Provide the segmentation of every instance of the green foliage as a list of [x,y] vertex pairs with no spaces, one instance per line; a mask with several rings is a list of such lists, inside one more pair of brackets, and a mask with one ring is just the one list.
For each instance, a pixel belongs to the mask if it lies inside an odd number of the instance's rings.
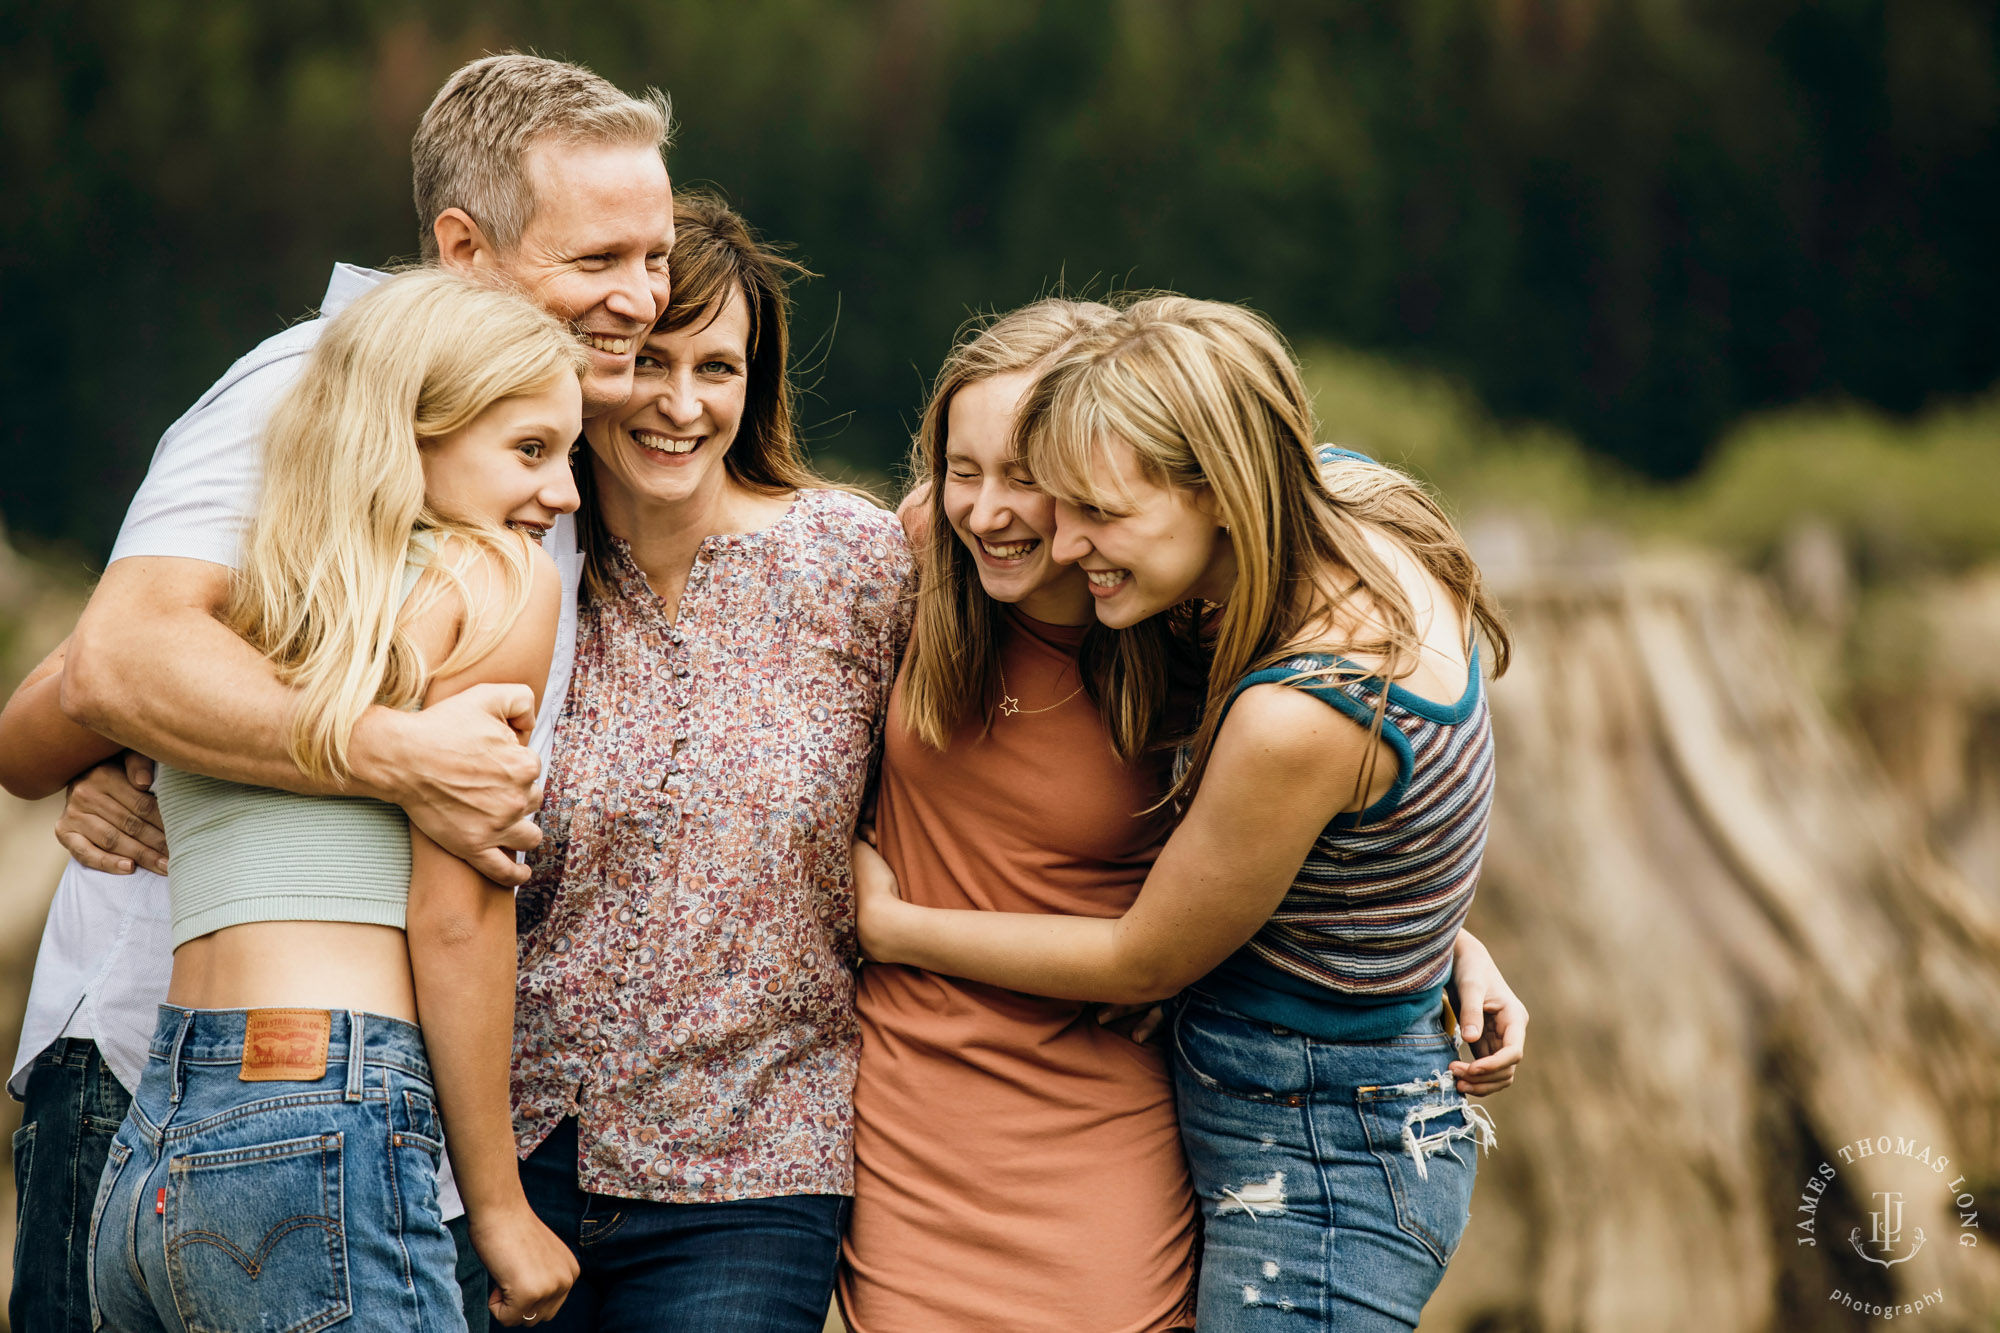
[[1905,422],[1861,406],[1805,407],[1753,418],[1725,436],[1705,472],[1674,496],[1671,509],[1688,537],[1754,556],[1765,554],[1801,520],[1827,522],[1863,557],[1865,572],[1890,575],[1925,566],[1961,567],[2000,554],[2000,393],[1968,402],[1943,406]]
[[1462,514],[1492,509],[1539,514],[1572,528],[1589,523],[1618,529],[1637,539],[1703,545],[1761,563],[1806,522],[1826,525],[1858,559],[1865,578],[1892,579],[1924,570],[1961,568],[2000,555],[2000,394],[1940,406],[1904,420],[1856,404],[1808,405],[1751,417],[1724,436],[1701,474],[1680,484],[1646,481],[1585,450],[1573,437],[1545,425],[1501,423],[1464,384],[1337,346],[1306,347],[1302,356],[1324,439],[1356,448],[1427,479]]
[[446,72],[470,55],[518,46],[582,60],[629,88],[654,83],[673,92],[684,127],[671,164],[678,180],[712,179],[824,276],[801,291],[800,343],[820,346],[805,416],[819,446],[865,471],[891,468],[951,331],[970,310],[1012,306],[1052,287],[1160,286],[1256,304],[1302,342],[1337,342],[1449,372],[1509,420],[1546,419],[1635,473],[1689,475],[1733,421],[1796,401],[1844,396],[1897,413],[1988,386],[2000,371],[1992,310],[2000,306],[2000,24],[1979,0],[1574,0],[1542,2],[1311,0],[736,0],[728,5],[558,4],[554,0],[0,1],[0,388],[14,467],[0,474],[0,511],[17,529],[102,551],[159,433],[235,356],[316,301],[332,259],[376,262],[415,251],[406,147],[417,117]]

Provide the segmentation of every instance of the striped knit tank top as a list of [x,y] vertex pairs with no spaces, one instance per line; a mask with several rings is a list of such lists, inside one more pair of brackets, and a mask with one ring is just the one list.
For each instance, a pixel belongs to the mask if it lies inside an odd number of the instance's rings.
[[[1195,987],[1210,999],[1249,1016],[1330,1041],[1378,1040],[1398,1035],[1437,1006],[1450,972],[1453,946],[1473,897],[1485,843],[1495,777],[1491,723],[1475,648],[1461,699],[1445,705],[1388,684],[1381,737],[1398,758],[1398,773],[1388,793],[1363,811],[1335,816],[1316,840],[1285,898],[1259,933]],[[1305,690],[1366,728],[1384,696],[1380,678],[1357,678],[1355,664],[1333,656],[1307,653],[1245,676],[1229,702],[1253,685],[1276,682]],[[1301,675],[1330,669],[1348,675]]]

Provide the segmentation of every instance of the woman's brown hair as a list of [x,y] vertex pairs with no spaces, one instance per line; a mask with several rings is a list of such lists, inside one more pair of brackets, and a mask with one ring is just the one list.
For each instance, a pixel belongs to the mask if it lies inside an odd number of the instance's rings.
[[[749,317],[745,407],[738,433],[723,464],[731,480],[757,493],[775,495],[802,489],[840,488],[814,471],[806,460],[795,426],[794,391],[789,375],[789,280],[811,272],[767,243],[721,197],[702,191],[676,192],[674,209],[675,239],[669,255],[670,300],[653,331],[671,332],[712,321],[723,313],[732,294],[742,294]],[[584,578],[586,597],[610,596],[616,584],[609,568],[609,541],[595,500],[590,468],[580,459],[575,473],[581,499],[577,527],[585,564]]]

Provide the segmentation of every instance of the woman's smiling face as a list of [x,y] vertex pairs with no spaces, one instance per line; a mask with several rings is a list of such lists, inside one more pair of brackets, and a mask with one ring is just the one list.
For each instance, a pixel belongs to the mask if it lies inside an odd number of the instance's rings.
[[1121,441],[1109,441],[1101,448],[1095,480],[1096,505],[1056,502],[1053,559],[1079,566],[1086,576],[1098,620],[1110,628],[1126,628],[1188,600],[1226,601],[1235,581],[1234,551],[1226,531],[1218,524],[1210,491],[1174,486],[1147,473],[1133,449]]
[[1016,605],[1025,614],[1048,623],[1077,624],[1090,619],[1089,596],[1080,573],[1053,560],[1054,502],[1036,487],[1023,462],[1013,453],[1015,416],[1020,401],[1035,380],[1034,370],[992,376],[963,386],[952,397],[948,410],[944,470],[939,489],[945,518],[971,555],[985,593],[996,601]]
[[733,291],[719,312],[675,330],[650,333],[637,357],[633,392],[623,408],[585,423],[598,480],[642,504],[677,504],[718,495],[729,485],[724,461],[743,419],[747,395],[749,309],[740,291]]

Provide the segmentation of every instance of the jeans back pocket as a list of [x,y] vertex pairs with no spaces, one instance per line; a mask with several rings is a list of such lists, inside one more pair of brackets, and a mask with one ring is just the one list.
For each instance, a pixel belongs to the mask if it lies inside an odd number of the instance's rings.
[[123,1275],[137,1291],[142,1287],[138,1272],[138,1258],[134,1242],[134,1219],[127,1217],[109,1245],[101,1244],[102,1227],[114,1192],[132,1153],[131,1146],[115,1137],[107,1152],[106,1164],[101,1174],[88,1225],[86,1244],[86,1283],[92,1330],[102,1328],[104,1317],[99,1291],[99,1276],[102,1261],[115,1258],[123,1264]]
[[1435,1075],[1391,1086],[1358,1088],[1355,1098],[1371,1152],[1385,1168],[1400,1230],[1424,1245],[1442,1267],[1453,1256],[1466,1226],[1480,1148],[1493,1146],[1493,1127],[1484,1109],[1470,1104],[1453,1086],[1450,1075],[1441,1069]]
[[345,1246],[341,1133],[327,1133],[293,1140],[172,1157],[165,1203],[165,1260],[172,1297],[187,1328],[205,1333],[310,1333],[349,1317],[352,1310]]

